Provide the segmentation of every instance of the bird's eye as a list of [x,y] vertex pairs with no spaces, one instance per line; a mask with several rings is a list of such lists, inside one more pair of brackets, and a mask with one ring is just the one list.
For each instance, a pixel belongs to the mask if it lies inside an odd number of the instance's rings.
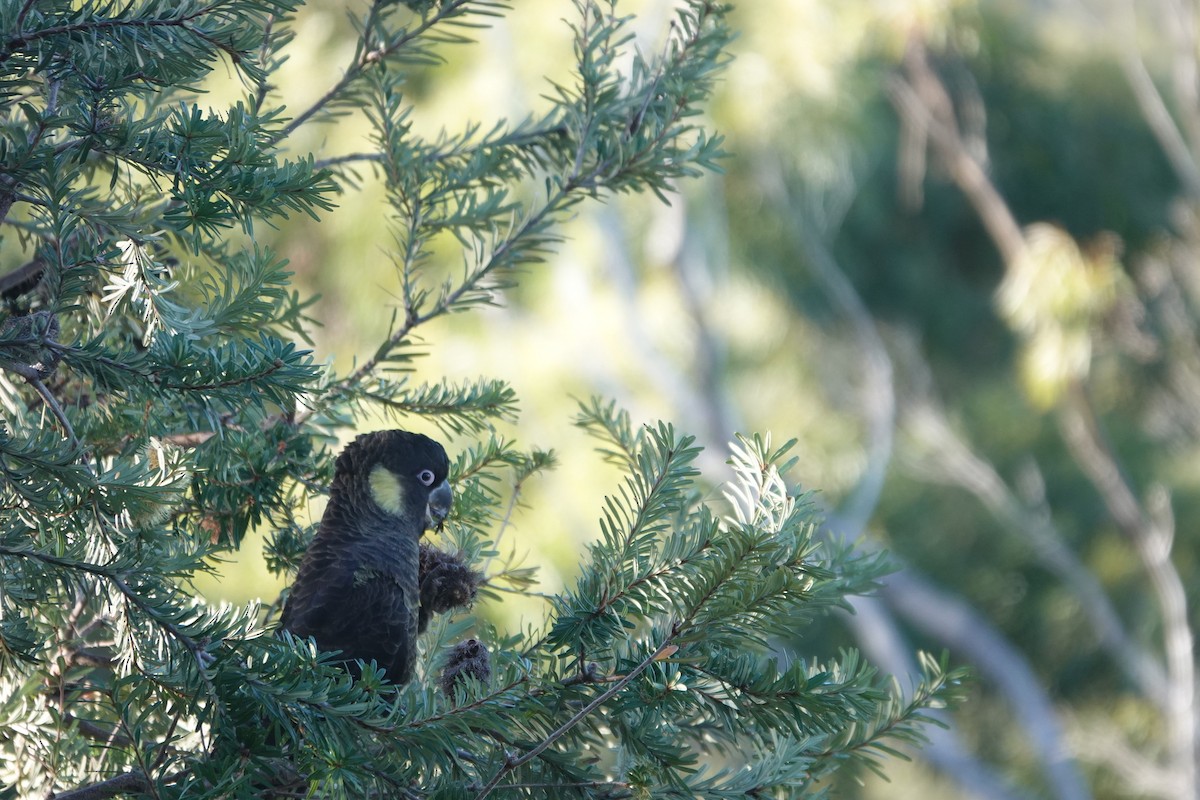
[[423,469],[418,474],[418,480],[425,486],[431,486],[435,480],[435,475],[430,469]]

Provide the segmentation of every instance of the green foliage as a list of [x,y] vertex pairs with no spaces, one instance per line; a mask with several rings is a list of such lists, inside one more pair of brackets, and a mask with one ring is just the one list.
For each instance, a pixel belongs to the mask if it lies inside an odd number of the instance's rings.
[[[580,419],[628,475],[607,504],[580,583],[554,600],[544,633],[501,634],[470,618],[437,621],[425,639],[420,678],[399,692],[369,666],[356,682],[307,642],[271,634],[278,608],[210,606],[194,593],[190,579],[239,547],[252,528],[268,531],[267,563],[278,572],[294,569],[312,533],[301,512],[330,482],[334,444],[368,410],[482,439],[454,461],[457,502],[445,538],[475,564],[489,563],[523,482],[555,463],[550,451],[521,452],[492,429],[515,413],[515,393],[499,380],[415,385],[407,379],[421,327],[437,317],[486,304],[557,242],[556,228],[582,200],[648,189],[663,196],[671,182],[715,167],[721,144],[696,121],[730,39],[721,7],[703,0],[682,3],[658,57],[639,53],[614,5],[578,1],[573,80],[553,87],[553,107],[540,118],[424,139],[410,129],[405,74],[505,8],[484,0],[372,4],[356,22],[360,38],[351,63],[322,98],[290,119],[270,77],[287,56],[293,3],[264,0],[129,3],[4,0],[0,12],[0,211],[5,255],[26,262],[0,280],[8,313],[0,323],[0,681],[0,782],[23,796],[253,797],[269,792],[337,797],[485,795],[498,788],[536,796],[657,794],[714,797],[806,790],[846,760],[870,762],[897,741],[917,740],[923,710],[950,697],[958,676],[933,663],[907,703],[851,654],[821,666],[778,652],[778,638],[872,583],[882,565],[821,544],[812,509],[783,482],[783,453],[756,438],[737,449],[731,504],[701,502],[693,442],[667,425],[637,429],[611,406],[585,406]],[[248,238],[297,211],[317,220],[353,182],[354,161],[374,169],[388,190],[400,292],[391,330],[369,358],[342,376],[319,366],[304,348],[307,300],[291,289],[285,262]],[[375,152],[323,165],[310,156],[289,160],[281,152],[298,127],[361,112],[373,123]],[[446,698],[433,675],[446,647],[469,632],[490,644],[496,669],[489,685],[467,679]],[[239,78],[241,98],[221,110],[202,106],[197,90],[220,64]],[[488,575],[482,595],[529,591],[532,575],[514,565]],[[446,266],[448,241],[461,260]]]

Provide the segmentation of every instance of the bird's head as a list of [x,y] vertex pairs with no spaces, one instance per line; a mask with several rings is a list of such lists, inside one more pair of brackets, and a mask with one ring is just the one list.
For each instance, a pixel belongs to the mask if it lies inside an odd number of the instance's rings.
[[370,500],[381,510],[390,516],[403,517],[424,514],[424,527],[439,527],[449,512],[452,500],[452,491],[448,482],[449,460],[443,446],[425,435],[399,430],[386,430],[360,435],[344,449],[335,466],[334,486],[365,479]]

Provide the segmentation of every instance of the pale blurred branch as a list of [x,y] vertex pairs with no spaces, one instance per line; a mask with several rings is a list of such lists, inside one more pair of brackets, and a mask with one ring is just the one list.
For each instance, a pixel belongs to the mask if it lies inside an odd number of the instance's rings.
[[[714,332],[708,309],[714,300],[712,249],[697,241],[697,228],[690,223],[687,199],[682,196],[671,207],[660,207],[660,217],[671,217],[678,229],[678,234],[673,240],[672,252],[665,254],[692,329],[695,352],[695,371],[699,392],[699,404],[704,416],[704,428],[715,441],[729,441],[740,427],[724,384],[726,360],[720,336]],[[728,232],[724,226],[705,226],[703,233],[706,238],[721,237],[721,250],[728,250]]]
[[[910,468],[926,479],[960,487],[971,493],[1010,533],[1023,539],[1033,550],[1041,565],[1057,576],[1075,595],[1101,647],[1135,685],[1165,711],[1168,701],[1166,676],[1162,667],[1145,649],[1133,640],[1097,578],[1066,544],[1055,526],[1048,507],[1031,507],[1017,496],[990,462],[979,456],[950,424],[943,407],[925,390],[905,402],[904,427],[915,445],[908,449]],[[905,372],[923,377],[919,384],[929,385],[928,367],[915,352],[906,354]]]
[[865,419],[867,461],[863,472],[849,496],[840,505],[838,513],[840,522],[847,530],[860,531],[865,529],[877,506],[892,458],[895,426],[895,395],[892,363],[874,320],[852,284],[841,269],[829,249],[810,226],[801,227],[803,220],[793,207],[792,219],[796,222],[806,260],[838,311],[851,325],[861,359],[861,389],[859,393],[859,407]]
[[384,155],[380,153],[353,153],[316,160],[313,165],[315,169],[324,169],[356,163],[381,163],[384,159]]
[[[782,180],[767,181],[777,206],[788,211],[798,235],[795,242],[840,314],[850,323],[862,357],[861,412],[866,419],[868,462],[863,474],[838,512],[829,514],[825,532],[827,536],[852,541],[859,539],[877,505],[891,457],[895,417],[892,365],[886,348],[868,309],[825,245],[809,216],[799,206]],[[680,299],[688,309],[697,339],[697,373],[691,381],[671,366],[646,369],[660,388],[675,398],[680,408],[703,419],[714,438],[737,421],[718,380],[722,357],[705,308],[706,299],[699,278],[705,267],[696,248],[688,248],[690,229],[676,214],[684,212],[683,199],[677,199],[678,209],[664,210],[674,224],[685,226],[672,241],[672,252],[666,255],[673,268]],[[920,751],[921,757],[956,781],[966,794],[988,800],[1015,800],[1020,796],[993,769],[966,751],[948,716],[937,715],[949,728],[928,729],[929,744]],[[889,607],[876,598],[850,597],[855,613],[845,618],[866,652],[880,666],[891,674],[913,676],[920,674],[909,647]],[[633,305],[632,260],[624,248],[606,260],[631,309]],[[627,334],[645,346],[638,351],[651,357],[650,365],[667,361],[642,328],[634,312],[626,328]],[[1081,800],[1088,795],[1061,791],[1058,796],[1072,800]],[[781,179],[782,166],[777,164],[762,171]],[[625,235],[606,236],[609,243],[625,243]],[[603,211],[609,224],[617,224],[612,216]]]
[[[1169,39],[1171,46],[1171,69],[1175,106],[1181,119],[1181,124],[1190,145],[1190,150],[1194,155],[1200,148],[1200,71],[1197,60],[1197,9],[1194,0],[1165,0],[1162,4],[1162,27]],[[1132,12],[1133,0],[1127,0],[1126,4]]]
[[[917,609],[955,619],[971,619],[979,630],[974,648],[966,646],[956,630],[928,621],[926,630],[959,655],[965,655],[990,674],[989,664],[1004,663],[1012,674],[1024,676],[1024,680],[1007,679],[996,681],[1019,712],[1032,737],[1041,744],[1038,753],[1056,797],[1066,800],[1086,800],[1090,795],[1072,763],[1062,755],[1066,750],[1052,705],[1038,684],[1028,663],[992,626],[960,598],[930,588],[925,580],[907,567],[887,580],[880,599],[857,597],[850,599],[855,613],[845,618],[860,645],[879,666],[893,674],[916,675],[917,669],[894,614],[898,610],[907,615]],[[892,458],[896,417],[895,378],[891,360],[876,323],[859,294],[784,181],[782,164],[773,164],[759,171],[777,207],[787,212],[796,245],[839,314],[851,325],[861,355],[862,389],[859,399],[866,426],[868,462],[853,491],[837,511],[827,514],[826,535],[870,549],[862,534],[876,509]],[[1016,796],[1012,788],[986,764],[968,753],[951,726],[933,736],[921,755],[972,796],[1002,800]],[[936,591],[940,605],[933,609],[923,602]],[[993,645],[992,651],[979,642]]]
[[[721,373],[720,358],[707,314],[699,304],[699,298],[687,298],[688,293],[695,291],[683,271],[705,269],[699,262],[683,266],[683,239],[687,234],[681,230],[668,255],[679,300],[689,310],[692,329],[689,340],[696,344],[694,377],[681,370],[655,341],[638,306],[643,286],[636,272],[635,259],[629,251],[629,237],[622,228],[620,219],[612,209],[598,210],[597,221],[606,232],[605,272],[612,280],[610,287],[622,300],[620,307],[625,311],[623,329],[630,344],[637,353],[636,366],[646,380],[671,401],[683,419],[692,421],[693,426],[702,431],[708,445],[700,457],[707,473],[717,475],[727,474],[728,443],[739,426],[721,384],[710,379],[708,375]],[[680,209],[686,208],[686,199],[676,195],[671,202]],[[672,213],[668,207],[659,216]],[[685,224],[674,219],[672,224]]]
[[[967,795],[988,800],[1017,800],[1026,796],[1017,791],[989,765],[974,756],[963,744],[962,739],[948,714],[931,712],[931,716],[947,726],[927,729],[928,744],[920,751],[920,757],[942,773],[952,778]],[[844,620],[853,631],[860,648],[872,662],[893,675],[918,675],[920,670],[912,655],[912,648],[900,630],[894,611],[884,599],[879,597],[855,597],[850,600],[854,612],[844,616]]]
[[777,157],[759,169],[760,182],[771,197],[776,208],[787,216],[793,245],[800,253],[837,312],[850,325],[860,357],[861,389],[858,394],[859,408],[864,418],[867,458],[865,467],[849,497],[841,503],[838,514],[840,527],[857,535],[865,528],[876,508],[892,457],[896,409],[892,363],[877,326],[869,310],[825,243],[822,232],[784,180],[786,169]]
[[[1174,90],[1174,102],[1169,104],[1156,84],[1147,66],[1138,43],[1138,2],[1124,0],[1115,10],[1108,24],[1117,52],[1117,57],[1145,121],[1158,142],[1186,193],[1193,199],[1200,199],[1200,168],[1196,156],[1200,149],[1200,99],[1197,95],[1196,16],[1194,5],[1186,0],[1163,0],[1160,7],[1159,24],[1164,35],[1171,40],[1171,68]],[[1080,12],[1089,17],[1096,17],[1083,2],[1077,2]]]
[[[898,134],[899,139],[897,147],[897,178],[899,189],[899,199],[903,207],[911,212],[921,208],[924,202],[924,185],[928,164],[929,135],[928,126],[930,120],[927,115],[919,113],[904,114]],[[911,92],[906,86],[897,86],[892,88],[893,103],[910,102],[906,94]]]
[[1177,223],[1181,239],[1172,242],[1170,251],[1163,257],[1152,256],[1142,259],[1138,273],[1138,281],[1147,303],[1154,306],[1161,352],[1160,357],[1166,368],[1165,384],[1169,391],[1160,401],[1160,414],[1168,415],[1171,424],[1181,429],[1181,433],[1191,438],[1200,438],[1200,330],[1197,326],[1197,302],[1200,298],[1200,276],[1196,275],[1194,254],[1200,245],[1200,233],[1193,218],[1180,214]]
[[953,102],[945,87],[930,65],[924,43],[915,36],[910,39],[905,55],[903,77],[897,75],[888,84],[889,95],[904,128],[912,126],[928,132],[930,142],[954,181],[967,197],[998,248],[1006,264],[1010,264],[1023,256],[1026,246],[1020,226],[1003,198],[988,176],[984,166],[962,135],[957,119]]
[[1075,751],[1092,763],[1106,767],[1115,773],[1131,791],[1143,798],[1160,798],[1164,800],[1177,800],[1180,796],[1178,785],[1172,774],[1148,759],[1127,741],[1115,726],[1095,724],[1091,720],[1083,721],[1076,720],[1069,729],[1068,736]]
[[935,587],[909,568],[889,576],[880,592],[884,600],[913,626],[942,643],[977,666],[1003,693],[1030,739],[1055,797],[1083,799],[1091,795],[1070,754],[1057,711],[1027,658],[984,617],[957,596]]
[[1151,515],[1139,500],[1103,434],[1091,402],[1083,386],[1075,386],[1068,394],[1060,415],[1060,430],[1074,458],[1094,485],[1111,517],[1137,554],[1148,576],[1162,615],[1164,648],[1167,670],[1167,689],[1166,730],[1172,771],[1177,782],[1179,798],[1196,797],[1196,745],[1197,741],[1196,674],[1193,658],[1194,639],[1188,615],[1186,591],[1181,577],[1170,558],[1175,528],[1164,488],[1155,505],[1159,513]]
[[1144,118],[1186,191],[1194,198],[1200,198],[1200,169],[1179,128],[1176,124],[1166,103],[1154,82],[1140,54],[1132,43],[1127,43],[1119,59]]
[[[1169,556],[1174,529],[1160,527],[1144,509],[1101,432],[1099,422],[1082,385],[1076,384],[1063,400],[1059,428],[1075,460],[1095,486],[1113,520],[1136,552],[1150,581],[1162,615],[1166,667],[1165,712],[1170,765],[1179,798],[1196,798],[1196,739],[1195,668],[1192,654],[1193,642],[1182,581]],[[973,158],[958,130],[952,98],[930,65],[923,44],[914,37],[906,53],[904,67],[905,79],[897,78],[891,86],[892,99],[902,120],[918,117],[928,129],[935,152],[945,164],[952,179],[974,207],[1010,272],[1028,254],[1028,246],[1014,215],[977,160]],[[1175,10],[1194,23],[1194,13],[1177,4]],[[1160,520],[1169,522],[1171,514],[1160,512],[1166,501],[1158,503]],[[1194,40],[1195,30],[1186,35]]]

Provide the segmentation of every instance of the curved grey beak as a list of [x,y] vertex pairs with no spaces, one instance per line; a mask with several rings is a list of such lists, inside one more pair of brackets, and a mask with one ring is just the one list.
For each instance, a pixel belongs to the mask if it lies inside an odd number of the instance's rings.
[[450,510],[453,498],[453,492],[448,482],[444,481],[431,491],[427,505],[427,512],[426,527],[440,530],[443,522]]

